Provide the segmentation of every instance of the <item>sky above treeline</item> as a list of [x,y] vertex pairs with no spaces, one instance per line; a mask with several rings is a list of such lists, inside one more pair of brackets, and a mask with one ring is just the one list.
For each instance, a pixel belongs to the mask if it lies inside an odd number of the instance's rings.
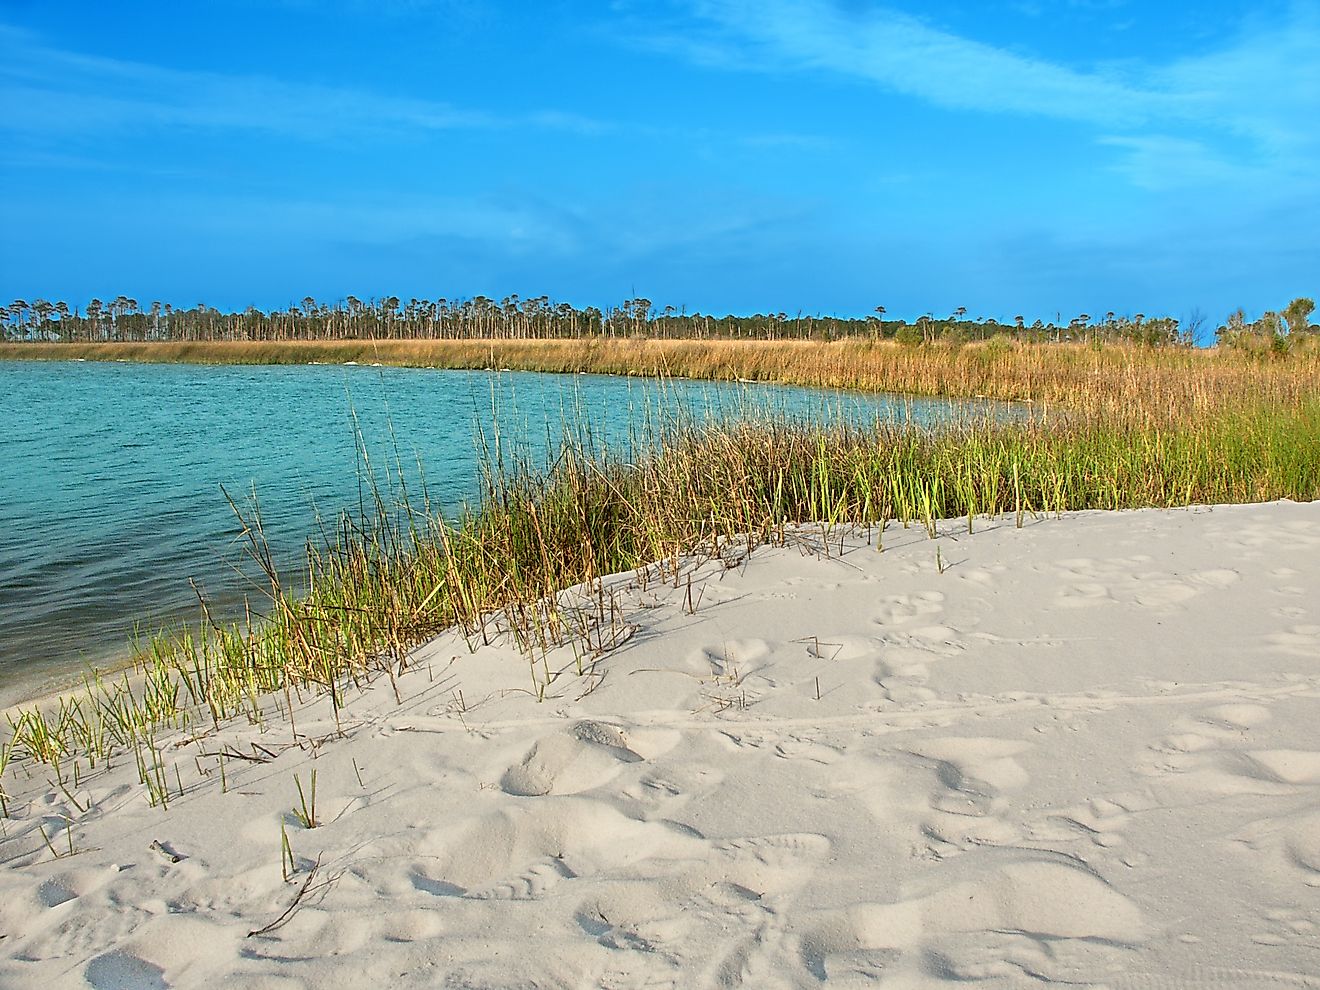
[[211,0],[205,3],[6,2],[0,4],[0,202],[8,227],[0,243],[0,297],[84,303],[93,296],[268,309],[315,298],[529,296],[604,306],[636,295],[691,311],[920,314],[1069,319],[1081,313],[1206,314],[1212,323],[1240,305],[1251,315],[1320,290],[1320,0],[892,0],[541,0]]

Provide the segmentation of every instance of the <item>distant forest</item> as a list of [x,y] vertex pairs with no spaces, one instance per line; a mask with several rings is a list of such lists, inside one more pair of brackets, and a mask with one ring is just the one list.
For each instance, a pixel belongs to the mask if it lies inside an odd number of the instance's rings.
[[[142,308],[138,301],[122,295],[108,301],[93,298],[83,309],[60,302],[16,300],[0,309],[0,324],[5,341],[77,342],[222,341],[321,341],[355,339],[537,339],[628,336],[693,339],[895,339],[902,343],[969,342],[1003,336],[1029,342],[1131,342],[1153,346],[1192,346],[1205,326],[1205,317],[1195,313],[1185,323],[1167,316],[1080,314],[1066,321],[1028,323],[1019,315],[1010,324],[987,318],[970,318],[962,306],[944,318],[928,313],[912,321],[887,319],[884,305],[862,318],[779,313],[715,316],[658,306],[640,296],[603,309],[552,302],[548,297],[491,299],[481,296],[458,300],[401,299],[393,296],[364,300],[351,296],[330,304],[308,297],[285,309],[226,312],[201,304],[186,309],[155,301]],[[1214,331],[1217,343],[1241,346],[1284,346],[1301,335],[1320,335],[1320,327],[1308,323],[1316,304],[1301,297],[1251,323],[1240,309]]]

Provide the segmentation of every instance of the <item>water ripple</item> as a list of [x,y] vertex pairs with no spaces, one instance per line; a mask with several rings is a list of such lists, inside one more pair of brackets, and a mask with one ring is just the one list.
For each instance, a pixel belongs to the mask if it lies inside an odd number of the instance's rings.
[[561,433],[561,424],[586,417],[599,440],[621,439],[650,412],[681,405],[704,412],[732,411],[750,402],[798,414],[901,415],[925,409],[810,390],[684,382],[664,386],[626,378],[349,367],[211,367],[78,362],[0,362],[0,704],[32,690],[33,684],[124,653],[135,626],[154,628],[196,619],[197,603],[189,578],[205,588],[219,612],[237,617],[248,585],[234,567],[241,564],[240,527],[220,488],[241,502],[255,490],[268,536],[282,564],[295,569],[307,537],[316,533],[316,513],[326,520],[358,507],[361,480],[355,429],[360,429],[369,460],[378,473],[399,466],[411,491],[420,493],[419,461],[434,505],[450,510],[477,494],[475,426],[536,445]]

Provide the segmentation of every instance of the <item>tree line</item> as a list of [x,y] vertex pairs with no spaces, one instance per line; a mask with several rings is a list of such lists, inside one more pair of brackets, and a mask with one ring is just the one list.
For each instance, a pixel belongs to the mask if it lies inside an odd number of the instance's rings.
[[[498,301],[484,296],[453,300],[402,299],[392,296],[363,300],[351,295],[330,304],[308,297],[283,309],[223,311],[201,303],[187,309],[152,300],[144,309],[136,299],[121,295],[107,301],[92,299],[83,307],[39,299],[0,306],[0,325],[5,340],[58,342],[241,341],[327,341],[353,339],[535,339],[635,336],[680,339],[895,339],[903,343],[968,342],[1001,336],[1031,342],[1132,342],[1154,346],[1192,346],[1204,325],[1205,317],[1194,313],[1185,324],[1170,316],[1080,315],[1047,323],[1018,316],[1006,323],[992,318],[969,318],[964,306],[941,318],[929,312],[914,320],[888,319],[884,305],[862,318],[780,313],[714,316],[656,304],[639,296],[610,307],[577,307],[541,296],[523,299],[514,294]],[[1300,298],[1249,323],[1240,309],[1215,330],[1216,342],[1229,346],[1286,346],[1290,338],[1320,331],[1309,319],[1316,306],[1311,299]]]

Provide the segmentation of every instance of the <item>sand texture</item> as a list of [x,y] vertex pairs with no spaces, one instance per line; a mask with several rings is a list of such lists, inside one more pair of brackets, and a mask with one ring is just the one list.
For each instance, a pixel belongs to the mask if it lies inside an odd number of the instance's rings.
[[[686,566],[678,582],[619,576],[595,636],[611,648],[560,648],[535,664],[497,636],[489,646],[448,634],[422,648],[406,675],[352,693],[339,732],[323,699],[258,728],[243,723],[167,749],[169,776],[185,789],[165,811],[149,806],[131,756],[63,794],[43,767],[7,777],[11,813],[0,841],[0,986],[11,988],[506,988],[899,987],[1320,988],[1320,502],[1085,514],[1054,518],[942,523],[939,537],[891,525],[877,554],[873,534],[796,533],[790,545]],[[318,828],[305,828],[292,811],[316,770]],[[287,882],[281,867],[282,825],[296,862]]]

